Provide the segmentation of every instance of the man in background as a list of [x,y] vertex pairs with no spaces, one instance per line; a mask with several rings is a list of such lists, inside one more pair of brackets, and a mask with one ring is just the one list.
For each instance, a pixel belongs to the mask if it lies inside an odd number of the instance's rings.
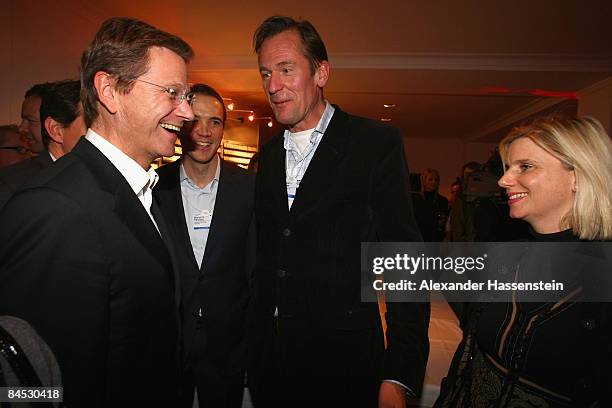
[[20,134],[16,125],[0,125],[0,169],[19,162],[27,158],[28,149],[21,144],[20,138]]
[[19,130],[23,135],[32,153],[37,155],[42,154],[45,149],[41,134],[40,109],[42,99],[51,83],[36,84],[26,91],[22,105],[21,112],[21,122],[19,126]]
[[29,159],[24,161],[0,170],[0,208],[23,183],[27,179],[41,170],[51,165],[54,161],[49,153],[45,148],[42,139],[40,113],[40,108],[42,101],[44,95],[51,85],[51,83],[41,83],[33,86],[26,92],[24,102],[23,100],[21,114],[22,120],[18,128],[24,142],[35,156]]
[[415,215],[424,241],[429,242],[440,242],[444,240],[445,236],[445,231],[449,210],[448,200],[443,196],[438,193],[440,182],[440,177],[437,170],[428,168],[421,173],[421,193],[413,193],[413,202],[415,211]]
[[198,83],[191,88],[194,97],[193,108],[195,119],[181,133],[182,158],[159,169],[160,181],[154,192],[161,210],[173,233],[181,282],[182,296],[183,374],[181,378],[183,394],[182,407],[191,408],[195,387],[200,408],[241,407],[244,385],[244,374],[246,366],[246,350],[244,327],[249,290],[249,282],[253,272],[255,243],[253,212],[254,175],[230,163],[222,161],[217,153],[222,140],[227,114],[222,97],[212,87]]
[[40,110],[41,130],[41,134],[44,145],[54,160],[58,159],[72,150],[77,143],[81,136],[85,135],[87,128],[85,124],[83,108],[80,99],[80,92],[81,88],[79,80],[67,80],[53,83],[43,97]]
[[4,205],[10,196],[22,186],[27,179],[50,165],[72,149],[80,138],[86,131],[82,106],[80,100],[80,80],[66,80],[47,84],[40,105],[40,117],[38,122],[41,127],[40,132],[45,149],[37,156],[0,171],[0,209]]

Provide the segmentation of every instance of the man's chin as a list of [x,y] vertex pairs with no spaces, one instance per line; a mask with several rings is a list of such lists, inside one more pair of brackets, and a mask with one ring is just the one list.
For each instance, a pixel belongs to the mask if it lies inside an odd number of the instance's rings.
[[276,121],[281,124],[283,125],[287,125],[291,123],[291,118],[288,116],[290,116],[286,110],[282,108],[277,108],[272,110]]
[[198,164],[205,165],[203,164],[208,164],[213,160],[216,155],[216,151],[215,154],[209,155],[188,154],[187,155],[186,157],[190,160]]
[[160,152],[160,156],[167,157],[171,157],[175,155],[176,154],[174,145],[170,146],[172,147],[168,147],[164,149]]

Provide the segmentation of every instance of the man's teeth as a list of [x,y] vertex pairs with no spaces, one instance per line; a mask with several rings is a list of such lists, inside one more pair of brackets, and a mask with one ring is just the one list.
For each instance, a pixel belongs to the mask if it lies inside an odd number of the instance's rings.
[[524,197],[527,196],[527,193],[515,193],[517,194],[513,194],[508,197],[511,200]]
[[211,145],[213,143],[207,142],[197,142],[195,143],[199,146],[206,147]]
[[177,131],[177,132],[181,130],[182,129],[178,126],[167,123],[161,123],[160,126],[168,130]]

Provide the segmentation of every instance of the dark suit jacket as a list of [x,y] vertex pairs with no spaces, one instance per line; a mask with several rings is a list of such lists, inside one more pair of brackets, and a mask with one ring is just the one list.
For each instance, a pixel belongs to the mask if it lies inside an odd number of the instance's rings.
[[126,180],[108,159],[86,139],[82,139],[73,151],[33,178],[0,211],[0,313],[19,317],[29,322],[55,353],[61,368],[65,402],[68,407],[172,406],[176,398],[177,350],[177,327],[174,293],[174,279],[169,253],[153,223]]
[[4,168],[0,170],[0,209],[5,205],[8,200],[24,183],[27,179],[41,170],[50,166],[53,162],[47,150],[45,150],[37,156],[20,162]]
[[285,175],[285,151],[281,134],[261,148],[255,200],[258,239],[253,310],[253,330],[261,332],[253,337],[255,344],[253,368],[248,377],[256,381],[260,366],[267,364],[269,356],[261,358],[263,344],[273,327],[274,306],[278,306],[278,349],[282,352],[281,372],[303,381],[310,394],[318,391],[307,386],[313,381],[333,382],[343,378],[354,386],[340,395],[360,393],[359,382],[346,377],[368,377],[368,371],[376,371],[372,378],[397,380],[419,393],[421,389],[428,355],[429,304],[391,303],[387,306],[387,350],[383,351],[381,323],[377,304],[361,302],[360,242],[379,241],[421,241],[414,218],[410,198],[409,177],[402,140],[398,131],[381,123],[349,115],[337,108],[301,183],[290,212],[288,208]]
[[254,263],[255,241],[253,211],[254,187],[254,176],[243,169],[222,161],[213,217],[201,268],[199,269],[193,252],[187,227],[181,193],[179,170],[181,162],[177,161],[157,169],[160,179],[154,193],[163,214],[172,232],[181,284],[182,300],[181,309],[183,336],[183,357],[188,359],[192,351],[198,311],[202,310],[206,344],[200,345],[219,375],[231,375],[244,370],[246,363],[246,350],[244,336],[245,315],[249,296],[249,281],[253,271]]

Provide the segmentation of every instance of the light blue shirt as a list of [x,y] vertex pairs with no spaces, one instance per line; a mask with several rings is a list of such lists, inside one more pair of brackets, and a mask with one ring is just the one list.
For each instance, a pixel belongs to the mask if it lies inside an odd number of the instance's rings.
[[213,180],[205,186],[201,188],[187,176],[182,162],[179,169],[181,191],[184,213],[193,252],[199,268],[201,268],[213,215],[220,174],[220,159],[216,155],[216,171]]

